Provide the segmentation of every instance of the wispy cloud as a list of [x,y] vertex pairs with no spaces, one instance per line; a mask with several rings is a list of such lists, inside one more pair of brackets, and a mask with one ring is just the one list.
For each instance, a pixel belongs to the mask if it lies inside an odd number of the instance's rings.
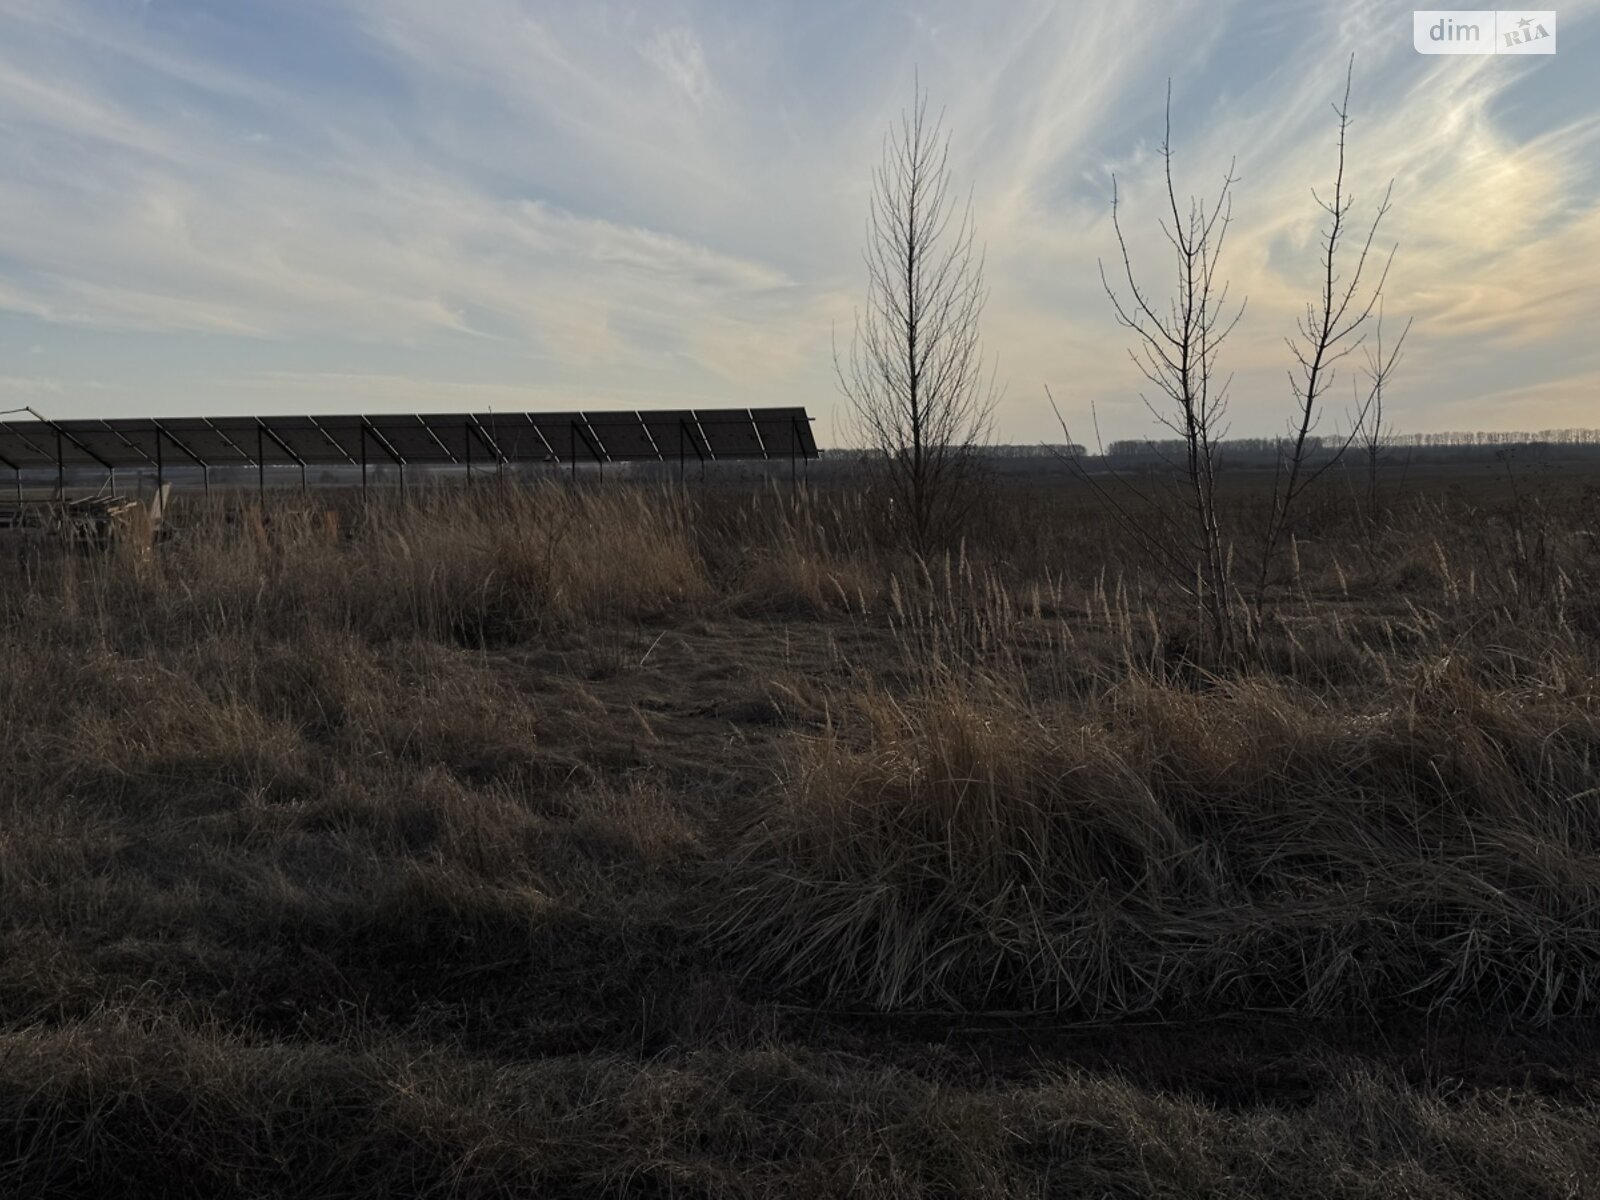
[[1409,11],[1379,0],[1284,5],[1147,1],[1079,9],[1033,0],[990,12],[943,0],[902,9],[837,2],[777,9],[722,3],[560,5],[509,0],[300,0],[264,10],[102,0],[0,0],[0,343],[45,345],[36,361],[1,350],[0,373],[23,380],[35,366],[63,413],[107,404],[195,411],[221,403],[447,407],[490,402],[806,403],[825,417],[832,405],[830,331],[848,328],[862,285],[859,249],[868,178],[884,128],[908,100],[914,69],[944,110],[957,174],[971,191],[992,285],[986,339],[1010,385],[1000,433],[1015,440],[1052,436],[1045,382],[1078,414],[1096,403],[1111,436],[1143,426],[1134,373],[1100,291],[1095,260],[1110,251],[1109,179],[1118,176],[1141,261],[1163,271],[1154,214],[1163,91],[1170,75],[1181,186],[1207,191],[1235,155],[1240,177],[1230,260],[1235,289],[1251,303],[1234,348],[1236,424],[1270,429],[1283,407],[1284,336],[1312,288],[1319,212],[1309,190],[1332,177],[1332,112],[1349,53],[1357,53],[1351,181],[1365,207],[1393,180],[1395,206],[1382,240],[1400,242],[1387,311],[1418,319],[1395,410],[1419,428],[1501,405],[1502,424],[1575,424],[1594,393],[1589,304],[1600,283],[1600,123],[1583,97],[1597,47],[1593,0],[1561,10],[1562,53],[1551,59],[1422,59],[1409,49]]
[[653,65],[697,107],[701,106],[711,93],[713,86],[699,41],[691,30],[680,27],[653,34],[639,48],[644,58]]

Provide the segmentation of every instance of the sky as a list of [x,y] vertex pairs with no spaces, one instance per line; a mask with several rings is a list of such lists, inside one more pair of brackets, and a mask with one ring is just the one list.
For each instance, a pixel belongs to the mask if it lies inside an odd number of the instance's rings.
[[[1291,399],[1285,338],[1316,287],[1320,193],[1333,183],[1337,101],[1354,53],[1348,183],[1361,219],[1394,184],[1378,244],[1397,248],[1384,303],[1387,329],[1413,320],[1406,358],[1385,396],[1391,427],[1409,431],[1600,426],[1600,0],[1560,7],[1555,56],[1421,56],[1412,47],[1412,8],[1381,0],[1119,0],[1115,3],[660,0],[644,3],[441,0],[0,0],[0,410],[29,404],[53,417],[807,405],[824,446],[849,440],[832,361],[866,296],[861,249],[873,166],[918,77],[948,131],[955,188],[970,198],[990,291],[981,336],[1003,393],[994,435],[1001,442],[1061,441],[1046,386],[1082,441],[1094,414],[1106,439],[1154,432],[1096,264],[1116,251],[1109,206],[1115,176],[1137,266],[1157,288],[1171,279],[1158,228],[1163,95],[1170,79],[1179,192],[1212,196],[1231,160],[1238,179],[1223,271],[1248,307],[1221,366],[1233,374],[1232,433],[1259,437],[1282,429]],[[1324,428],[1347,422],[1359,369],[1336,379]]]

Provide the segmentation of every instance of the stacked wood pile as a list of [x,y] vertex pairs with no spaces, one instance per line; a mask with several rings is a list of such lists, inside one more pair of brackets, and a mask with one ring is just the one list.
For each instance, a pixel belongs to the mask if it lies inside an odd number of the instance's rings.
[[160,533],[171,488],[169,484],[163,486],[148,502],[124,495],[112,494],[35,501],[21,500],[0,507],[0,533],[9,533],[25,540],[59,540],[76,545],[103,549],[118,541],[148,548]]

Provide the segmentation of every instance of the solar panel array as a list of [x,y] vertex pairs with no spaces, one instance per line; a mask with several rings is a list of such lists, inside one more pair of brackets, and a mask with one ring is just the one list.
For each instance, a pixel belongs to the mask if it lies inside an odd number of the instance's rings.
[[134,418],[60,420],[0,420],[0,465],[13,470],[72,467],[126,468],[361,465],[366,464],[487,466],[498,463],[613,463],[622,462],[811,459],[818,453],[805,408],[399,415]]

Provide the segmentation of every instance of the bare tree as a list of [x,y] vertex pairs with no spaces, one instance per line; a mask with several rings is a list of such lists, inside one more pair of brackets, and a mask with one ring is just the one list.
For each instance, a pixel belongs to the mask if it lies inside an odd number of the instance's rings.
[[929,120],[927,95],[917,85],[912,107],[885,136],[881,163],[875,171],[864,253],[869,278],[866,309],[858,313],[848,357],[834,356],[838,386],[851,405],[858,440],[878,454],[886,472],[900,533],[920,553],[958,526],[974,498],[978,461],[975,449],[987,440],[996,399],[992,376],[985,382],[979,332],[980,317],[987,297],[970,199],[960,206],[951,192],[947,137],[940,118]]
[[1335,378],[1336,364],[1363,344],[1366,327],[1380,301],[1396,247],[1391,248],[1374,282],[1367,269],[1378,227],[1389,210],[1392,181],[1380,201],[1347,277],[1341,276],[1341,255],[1345,250],[1354,197],[1345,190],[1345,174],[1350,92],[1354,60],[1352,55],[1342,101],[1333,107],[1338,119],[1337,167],[1331,201],[1313,192],[1313,197],[1329,218],[1321,240],[1319,295],[1307,305],[1295,338],[1285,339],[1297,364],[1288,374],[1295,405],[1285,449],[1279,455],[1254,604],[1259,611],[1265,600],[1275,553],[1292,530],[1295,505],[1302,494],[1327,470],[1338,463],[1364,423],[1366,411],[1359,413],[1349,436],[1313,468],[1310,440],[1319,420],[1322,400]]
[[1411,327],[1409,320],[1387,355],[1384,351],[1382,307],[1380,303],[1374,329],[1374,347],[1367,348],[1365,374],[1370,388],[1364,405],[1358,405],[1358,417],[1354,423],[1366,469],[1366,487],[1365,508],[1370,532],[1376,532],[1378,520],[1378,481],[1380,462],[1391,440],[1386,425],[1384,405],[1384,390],[1400,359],[1405,339]]
[[1100,276],[1119,323],[1135,336],[1129,354],[1158,396],[1140,395],[1156,421],[1177,436],[1178,459],[1160,455],[1174,468],[1186,495],[1176,518],[1146,494],[1129,489],[1139,500],[1132,508],[1114,504],[1125,525],[1183,587],[1192,590],[1216,646],[1226,649],[1235,637],[1229,555],[1218,516],[1216,494],[1219,443],[1224,435],[1229,380],[1217,378],[1220,350],[1244,312],[1242,303],[1229,314],[1228,284],[1218,273],[1231,212],[1232,163],[1212,203],[1191,196],[1185,208],[1177,199],[1174,181],[1169,81],[1162,152],[1168,214],[1157,221],[1175,255],[1175,295],[1159,303],[1138,282],[1120,215],[1120,198],[1113,181],[1112,217],[1121,257],[1120,282],[1113,284],[1102,261]]

